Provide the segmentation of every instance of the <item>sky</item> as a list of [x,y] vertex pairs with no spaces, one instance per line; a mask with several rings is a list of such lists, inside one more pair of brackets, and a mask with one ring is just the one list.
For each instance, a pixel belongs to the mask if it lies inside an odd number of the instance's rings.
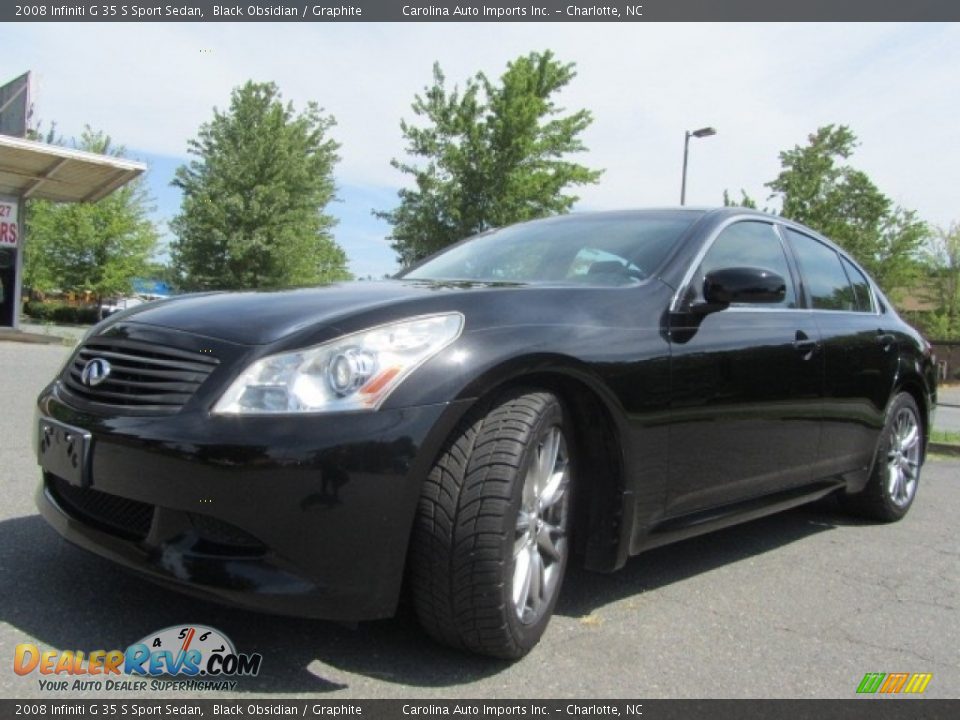
[[334,233],[357,277],[395,272],[395,257],[386,240],[390,228],[370,212],[393,207],[406,180],[388,161],[403,154],[400,118],[413,119],[410,102],[430,81],[433,62],[439,62],[452,85],[480,71],[498,77],[509,60],[532,51],[553,50],[560,61],[576,63],[577,75],[556,102],[567,110],[590,109],[595,121],[582,137],[589,151],[574,156],[580,163],[606,171],[597,185],[579,189],[579,211],[671,205],[679,202],[684,131],[709,125],[718,129],[714,137],[691,140],[687,200],[690,205],[719,205],[725,188],[738,197],[741,187],[764,204],[767,182],[779,172],[778,152],[802,143],[819,125],[848,124],[862,143],[851,161],[895,201],[937,226],[960,220],[960,24],[572,23],[140,24],[47,23],[0,25],[0,82],[33,71],[34,121],[54,122],[65,137],[78,136],[85,123],[104,131],[150,167],[147,180],[156,205],[154,215],[168,240],[167,221],[179,211],[180,193],[169,185],[176,167],[188,160],[187,143],[216,108],[227,108],[231,89],[249,80],[274,81],[298,109],[313,99],[338,120],[331,135],[342,144],[336,173],[339,201],[329,209],[340,221]]

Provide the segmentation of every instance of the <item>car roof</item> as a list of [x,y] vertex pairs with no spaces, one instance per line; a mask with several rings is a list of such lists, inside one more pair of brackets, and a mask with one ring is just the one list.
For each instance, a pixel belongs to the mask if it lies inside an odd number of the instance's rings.
[[753,216],[802,227],[802,225],[777,215],[755,209],[736,206],[722,206],[718,207],[702,206],[662,206],[657,207],[575,212],[535,219],[528,222],[555,222],[560,223],[588,219],[638,219],[646,217],[655,217],[663,219],[676,218],[694,219],[708,216],[717,220],[735,216]]
[[653,207],[645,208],[577,212],[555,215],[537,219],[531,222],[567,222],[586,219],[634,219],[646,217],[675,218],[679,219],[684,218],[693,219],[707,214],[711,209],[690,207]]

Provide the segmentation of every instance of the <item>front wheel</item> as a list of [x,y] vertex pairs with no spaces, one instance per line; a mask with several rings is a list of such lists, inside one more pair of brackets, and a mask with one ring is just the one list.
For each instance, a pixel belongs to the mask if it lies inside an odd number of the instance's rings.
[[545,630],[556,603],[570,551],[571,499],[571,445],[561,402],[549,392],[516,391],[500,398],[489,410],[466,421],[450,439],[423,486],[412,539],[410,566],[414,605],[422,626],[435,638],[447,644],[483,654],[512,659],[521,657],[536,645]]
[[878,447],[871,476],[861,493],[842,497],[843,505],[855,513],[869,518],[886,522],[896,521],[905,516],[915,498],[919,482],[925,444],[924,430],[918,407],[913,397],[906,393],[899,393],[890,404],[885,424]]

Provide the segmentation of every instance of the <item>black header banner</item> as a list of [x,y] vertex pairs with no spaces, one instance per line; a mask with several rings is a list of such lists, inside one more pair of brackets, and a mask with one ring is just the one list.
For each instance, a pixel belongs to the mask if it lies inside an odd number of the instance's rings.
[[323,699],[189,700],[132,700],[113,698],[104,700],[0,700],[0,718],[102,717],[107,718],[227,717],[268,718],[365,718],[369,720],[435,720],[441,716],[468,720],[494,720],[508,718],[606,718],[634,718],[638,720],[741,720],[781,717],[797,720],[898,720],[902,718],[933,720],[951,720],[960,714],[960,700],[667,700],[647,701],[554,699],[550,700],[353,700],[335,701]]
[[960,2],[953,0],[601,0],[491,0],[456,2],[445,0],[261,0],[233,2],[218,0],[178,0],[167,2],[103,0],[98,3],[89,0],[0,2],[0,21],[13,22],[371,22],[632,22],[689,21],[740,22],[761,21],[960,21]]

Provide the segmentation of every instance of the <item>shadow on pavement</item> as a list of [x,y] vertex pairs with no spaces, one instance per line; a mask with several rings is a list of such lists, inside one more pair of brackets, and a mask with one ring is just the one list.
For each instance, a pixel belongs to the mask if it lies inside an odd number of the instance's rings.
[[[408,609],[394,619],[360,624],[356,630],[335,623],[267,615],[222,606],[169,591],[63,541],[38,515],[0,521],[0,623],[10,624],[13,644],[33,638],[43,647],[69,650],[124,649],[149,633],[173,625],[188,623],[209,625],[229,635],[239,652],[261,652],[265,657],[258,677],[242,679],[236,690],[254,693],[325,693],[346,687],[324,677],[324,663],[343,671],[361,674],[386,681],[423,686],[452,686],[492,675],[507,666],[442,648],[426,639]],[[4,662],[12,662],[12,645]]]
[[[265,657],[259,677],[242,680],[237,690],[253,693],[323,693],[348,687],[323,677],[326,666],[388,682],[425,687],[447,687],[466,683],[499,673],[509,665],[442,648],[423,636],[410,609],[404,607],[394,619],[361,624],[356,630],[328,622],[265,615],[227,607],[187,597],[156,586],[104,560],[77,549],[60,539],[38,515],[0,521],[0,621],[13,627],[13,642],[19,642],[18,630],[47,647],[77,650],[122,649],[153,631],[183,623],[207,624],[228,634],[240,652],[261,652]],[[689,577],[781,547],[811,535],[851,522],[827,505],[822,504],[799,509],[651,551],[630,561],[618,574],[597,575],[571,567],[556,613],[563,616],[579,617],[625,597],[682,581]]]
[[682,581],[688,578],[780,548],[807,537],[842,526],[868,525],[873,523],[845,515],[832,497],[812,504],[650,550],[630,559],[622,569],[612,574],[595,574],[571,565],[555,614],[581,618],[604,606],[622,599]]

